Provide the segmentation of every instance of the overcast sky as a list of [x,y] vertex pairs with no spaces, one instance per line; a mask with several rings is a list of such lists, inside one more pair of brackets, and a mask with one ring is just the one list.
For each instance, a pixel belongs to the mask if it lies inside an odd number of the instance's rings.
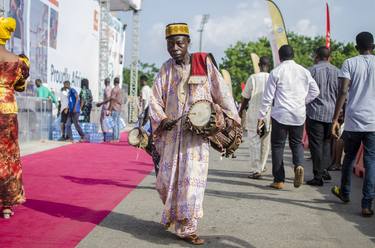
[[[237,41],[253,41],[268,34],[267,24],[270,20],[265,0],[144,0],[141,13],[141,31],[140,58],[141,62],[156,63],[157,67],[169,58],[166,48],[164,32],[167,24],[173,22],[185,22],[189,24],[192,39],[191,52],[197,51],[199,47],[199,35],[197,31],[203,14],[209,14],[210,17],[204,33],[203,42],[203,51],[212,52],[219,62],[224,55],[224,50]],[[331,15],[331,38],[343,42],[354,41],[356,34],[361,31],[369,31],[375,35],[375,0],[329,0]],[[286,25],[287,30],[310,36],[325,35],[325,0],[275,0],[282,12]],[[131,38],[131,13],[127,13],[120,18],[127,24],[126,64],[130,64]]]

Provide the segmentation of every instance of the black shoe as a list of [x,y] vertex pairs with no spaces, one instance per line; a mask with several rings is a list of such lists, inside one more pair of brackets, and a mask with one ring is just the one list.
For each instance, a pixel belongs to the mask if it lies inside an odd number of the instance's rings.
[[340,187],[336,186],[335,186],[331,188],[331,192],[342,201],[345,203],[351,202],[350,201],[350,200],[349,196],[346,196],[342,195]]
[[328,181],[332,180],[332,178],[328,171],[326,170],[324,170],[324,174],[322,176],[323,180]]
[[65,137],[61,137],[57,140],[60,141],[66,141],[66,138]]
[[260,179],[262,176],[262,174],[258,172],[256,172],[248,176],[248,178],[253,179]]
[[306,182],[307,185],[314,186],[323,186],[323,184],[324,184],[322,179],[318,179],[314,178]]

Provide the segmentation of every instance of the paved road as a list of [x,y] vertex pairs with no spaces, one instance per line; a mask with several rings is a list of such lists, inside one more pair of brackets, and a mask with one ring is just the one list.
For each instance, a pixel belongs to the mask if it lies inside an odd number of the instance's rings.
[[[204,204],[205,215],[199,226],[200,233],[207,241],[205,247],[317,247],[357,247],[375,247],[375,218],[366,219],[359,216],[361,179],[355,178],[353,187],[355,190],[350,204],[346,205],[339,203],[329,192],[331,185],[339,179],[339,173],[333,173],[334,181],[321,188],[316,188],[305,186],[298,189],[293,188],[292,181],[293,175],[292,168],[288,165],[287,172],[287,184],[285,189],[280,191],[274,190],[268,187],[272,180],[270,168],[262,180],[252,180],[247,178],[248,164],[248,153],[245,142],[239,150],[236,159],[225,159],[221,160],[216,152],[211,152],[210,169]],[[190,247],[188,244],[176,239],[172,233],[164,231],[159,223],[162,209],[162,205],[154,188],[155,175],[151,174],[125,199],[115,208],[113,212],[80,243],[78,247],[87,248],[104,247],[108,248],[127,247]],[[311,162],[306,161],[306,178],[310,178]],[[291,153],[287,151],[285,158],[290,166]]]

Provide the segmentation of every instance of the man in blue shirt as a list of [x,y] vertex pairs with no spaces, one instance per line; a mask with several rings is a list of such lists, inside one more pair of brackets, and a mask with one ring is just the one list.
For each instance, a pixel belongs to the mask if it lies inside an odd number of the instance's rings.
[[69,116],[69,120],[67,124],[67,134],[69,139],[73,141],[71,126],[72,122],[73,123],[75,127],[81,138],[80,142],[84,140],[84,133],[82,129],[79,124],[80,108],[80,100],[77,91],[73,88],[70,87],[70,83],[68,80],[65,87],[69,88],[68,96]]
[[336,186],[332,188],[332,193],[344,202],[349,202],[352,170],[361,142],[364,146],[364,163],[365,173],[362,191],[363,195],[361,204],[363,217],[370,217],[375,213],[372,209],[372,203],[375,196],[375,96],[375,56],[373,55],[374,45],[374,39],[372,34],[368,32],[361,32],[356,36],[357,49],[360,55],[346,60],[343,65],[339,76],[341,85],[341,91],[338,98],[333,119],[332,135],[338,139],[340,126],[338,117],[347,97],[347,102],[345,114],[345,126],[343,135],[345,150],[345,156],[342,169],[341,187]]

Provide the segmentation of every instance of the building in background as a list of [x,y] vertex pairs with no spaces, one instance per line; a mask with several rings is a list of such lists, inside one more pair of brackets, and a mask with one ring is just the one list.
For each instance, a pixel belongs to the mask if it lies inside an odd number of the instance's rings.
[[[100,87],[99,76],[99,51],[100,9],[99,0],[5,0],[3,8],[5,16],[13,16],[17,22],[17,29],[12,40],[8,44],[8,49],[19,54],[23,53],[29,57],[31,62],[30,81],[40,78],[50,88],[55,92],[59,91],[62,86],[63,81],[67,80],[71,81],[73,87],[79,89],[81,78],[89,79],[94,100],[98,100]],[[109,44],[108,62],[108,73],[111,80],[118,75],[122,81],[123,62],[125,43],[125,31],[122,23],[110,13],[107,32]],[[28,95],[34,88],[29,87]]]

